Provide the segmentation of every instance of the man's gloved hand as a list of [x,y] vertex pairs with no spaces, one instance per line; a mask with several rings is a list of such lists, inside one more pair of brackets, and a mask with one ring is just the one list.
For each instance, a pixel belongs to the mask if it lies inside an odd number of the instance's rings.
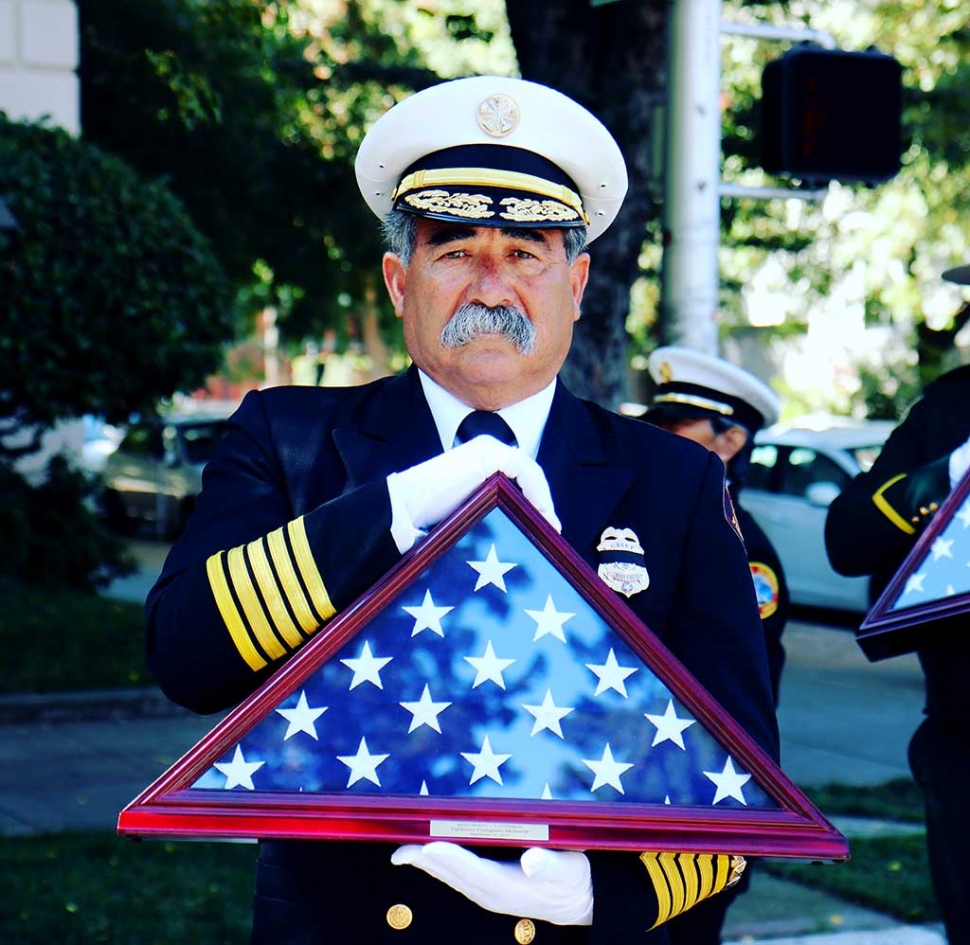
[[590,864],[585,854],[538,848],[526,849],[518,862],[501,862],[480,857],[460,845],[443,841],[435,841],[424,845],[404,845],[395,850],[390,859],[394,865],[413,865],[455,889],[484,909],[498,913],[542,920],[559,925],[588,925],[592,924],[593,898]]
[[[547,480],[540,466],[518,448],[506,445],[490,436],[479,436],[453,449],[413,467],[388,476],[387,481],[393,515],[392,532],[402,553],[409,548],[424,530],[440,521],[457,508],[480,485],[495,472],[500,471],[516,481],[526,497],[557,531],[561,531],[561,524],[556,514]],[[402,527],[399,513],[403,513],[413,528]]]
[[949,459],[949,471],[950,485],[951,489],[955,487],[970,466],[970,437],[966,442],[951,453]]

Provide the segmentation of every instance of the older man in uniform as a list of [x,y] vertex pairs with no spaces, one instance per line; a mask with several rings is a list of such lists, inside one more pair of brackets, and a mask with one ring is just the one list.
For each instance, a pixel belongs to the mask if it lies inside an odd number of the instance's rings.
[[[962,366],[943,375],[924,389],[923,395],[891,435],[870,470],[854,479],[829,507],[825,536],[828,555],[835,570],[848,576],[871,575],[870,598],[877,599],[935,513],[970,465],[970,366]],[[966,722],[970,716],[970,689],[967,678],[970,656],[966,614],[953,619],[946,639],[940,632],[917,652],[926,682],[925,717],[908,746],[910,766],[924,796],[929,858],[933,884],[951,944],[970,942],[970,867],[966,856],[970,843],[970,811],[966,805],[965,786],[970,776],[970,736]],[[944,280],[970,286],[969,264],[943,272]]]
[[[617,144],[596,117],[553,89],[515,79],[476,76],[431,87],[392,108],[368,133],[356,159],[359,188],[385,228],[384,279],[414,364],[406,373],[352,389],[282,388],[249,394],[231,420],[221,448],[208,465],[197,508],[146,603],[150,668],[171,698],[201,713],[225,708],[254,690],[319,628],[368,588],[495,471],[504,471],[595,570],[603,531],[629,527],[643,546],[649,584],[629,600],[635,611],[764,749],[777,756],[777,733],[757,606],[740,538],[724,514],[724,466],[700,447],[572,397],[556,377],[572,340],[591,261],[586,248],[615,218],[626,190],[626,171]],[[725,886],[730,856],[706,862],[687,856],[655,884],[649,854],[528,850],[518,858],[443,842],[395,848],[382,843],[266,841],[259,845],[253,943],[425,943],[455,936],[464,942],[664,942],[665,932],[650,926]]]

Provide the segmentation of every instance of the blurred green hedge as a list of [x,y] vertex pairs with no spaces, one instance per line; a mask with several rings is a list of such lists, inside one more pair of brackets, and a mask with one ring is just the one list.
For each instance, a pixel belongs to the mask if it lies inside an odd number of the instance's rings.
[[125,163],[61,129],[10,120],[0,112],[0,194],[20,228],[0,232],[0,297],[7,330],[0,335],[0,430],[7,434],[13,426],[51,425],[55,420],[94,414],[125,422],[131,412],[152,410],[158,400],[180,390],[196,389],[220,362],[223,343],[232,338],[232,292],[207,240],[199,233],[179,202],[161,182],[144,180]]

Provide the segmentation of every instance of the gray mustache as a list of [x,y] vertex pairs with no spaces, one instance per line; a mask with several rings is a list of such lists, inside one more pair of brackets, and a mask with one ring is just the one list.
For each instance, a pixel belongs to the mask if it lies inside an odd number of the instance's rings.
[[506,306],[489,307],[478,303],[467,303],[459,308],[443,328],[440,339],[442,346],[449,348],[456,348],[466,345],[479,335],[485,334],[505,336],[523,355],[534,354],[536,344],[536,329],[523,312],[514,307]]

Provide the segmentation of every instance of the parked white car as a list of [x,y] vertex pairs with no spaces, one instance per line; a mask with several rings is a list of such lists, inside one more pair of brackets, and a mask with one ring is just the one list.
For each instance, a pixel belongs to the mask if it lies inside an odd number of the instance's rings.
[[854,476],[869,469],[895,425],[892,421],[861,421],[832,417],[816,423],[779,424],[758,433],[740,503],[753,516],[774,545],[782,562],[793,604],[858,612],[868,611],[868,577],[847,578],[839,575],[829,565],[824,543],[824,526],[828,506]]

